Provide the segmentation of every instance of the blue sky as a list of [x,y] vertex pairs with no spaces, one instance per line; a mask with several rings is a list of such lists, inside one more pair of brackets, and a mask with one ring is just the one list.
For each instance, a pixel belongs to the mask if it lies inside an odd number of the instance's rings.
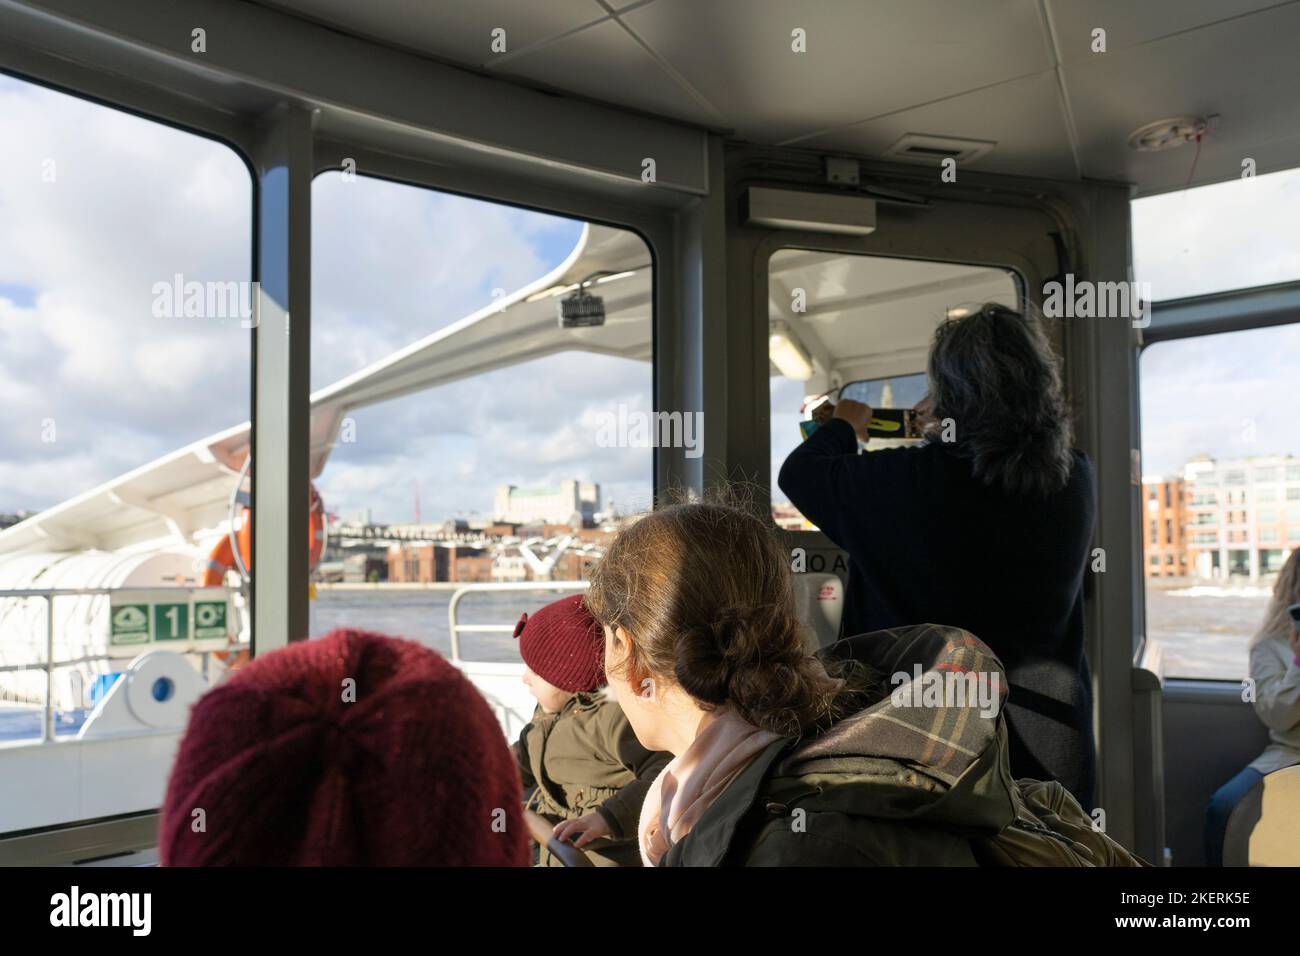
[[[42,509],[248,417],[250,347],[238,320],[158,319],[151,314],[152,286],[175,275],[222,282],[249,278],[252,190],[245,164],[219,143],[0,76],[0,512]],[[651,450],[597,448],[589,421],[593,410],[650,406],[649,364],[569,353],[356,412],[357,442],[338,448],[318,482],[329,508],[346,514],[369,506],[378,520],[410,521],[417,480],[425,519],[490,508],[497,483],[548,484],[569,477],[600,481],[605,495],[630,509],[649,503]],[[481,307],[497,287],[512,290],[548,271],[574,247],[580,225],[570,220],[361,177],[349,184],[328,173],[313,186],[313,387],[329,383]],[[1174,471],[1192,454],[1300,453],[1293,369],[1300,352],[1300,325],[1154,347],[1142,358],[1145,471]],[[1158,299],[1300,278],[1300,174],[1285,173],[1138,201],[1133,205],[1136,272]],[[799,386],[774,379],[776,401],[798,400]]]

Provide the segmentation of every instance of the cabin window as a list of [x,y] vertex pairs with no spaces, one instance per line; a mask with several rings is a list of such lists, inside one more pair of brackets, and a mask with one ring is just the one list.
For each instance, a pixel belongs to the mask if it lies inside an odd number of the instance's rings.
[[[773,520],[786,530],[816,530],[777,486],[777,475],[786,456],[802,439],[801,426],[823,395],[834,399],[842,386],[844,397],[866,402],[874,408],[912,408],[928,391],[925,371],[930,342],[938,323],[992,301],[1019,308],[1018,288],[1011,274],[1001,269],[895,258],[785,248],[774,253],[769,260],[770,487]],[[871,438],[867,451],[909,444],[906,440]]]
[[[628,231],[358,174],[326,172],[313,182],[312,386],[316,423],[312,455],[330,532],[310,608],[312,637],[340,626],[362,626],[419,640],[446,654],[450,651],[448,608],[454,590],[467,585],[585,580],[621,520],[651,505],[655,446],[668,439],[699,443],[702,433],[694,421],[662,421],[653,414],[651,254],[643,239]],[[459,624],[506,626],[565,592],[472,593],[459,604]],[[519,662],[517,644],[506,631],[462,634],[461,655],[477,661]],[[601,299],[604,312],[574,297],[584,279],[583,294]],[[570,326],[561,328],[560,308],[566,301]]]
[[[122,675],[137,655],[159,649],[180,654],[179,666],[206,673],[212,653],[240,634],[240,608],[224,589],[198,591],[200,567],[228,514],[231,479],[246,447],[251,375],[253,187],[249,168],[232,149],[213,140],[0,74],[0,141],[5,176],[0,177],[0,378],[5,427],[0,438],[0,586],[11,594],[38,587],[72,592],[53,599],[51,694],[46,695],[47,598],[0,597],[0,747],[8,748],[7,780],[0,778],[0,833],[149,810],[160,803],[171,764],[167,743],[142,744],[126,730],[149,732],[126,706]],[[151,719],[169,720],[163,713],[184,674],[155,680]],[[74,736],[111,723],[117,734],[90,753]],[[98,586],[117,589],[111,595],[87,593]]]
[[1139,199],[1131,203],[1135,279],[1150,284],[1150,296],[1156,302],[1300,280],[1300,236],[1294,226],[1300,218],[1300,168],[1254,176]]
[[[1300,540],[1300,530],[1291,526],[1292,511],[1279,513],[1280,482],[1300,468],[1300,421],[1295,414],[1293,357],[1300,353],[1300,323],[1156,342],[1143,351],[1140,358],[1143,480],[1179,484],[1191,506],[1171,519],[1179,523],[1178,565],[1187,569],[1176,578],[1158,578],[1150,569],[1145,582],[1147,634],[1163,644],[1166,674],[1172,677],[1238,680],[1248,673],[1248,641],[1264,620],[1271,589],[1283,561]],[[1225,527],[1225,533],[1189,531],[1209,525]]]

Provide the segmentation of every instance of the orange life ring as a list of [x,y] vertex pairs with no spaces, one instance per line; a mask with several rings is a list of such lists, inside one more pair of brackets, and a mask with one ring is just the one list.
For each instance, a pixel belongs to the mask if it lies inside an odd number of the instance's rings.
[[[313,483],[309,488],[309,519],[308,564],[309,570],[313,570],[320,564],[326,542],[323,501]],[[207,565],[200,576],[200,586],[207,587],[221,586],[224,582],[226,572],[236,566],[230,536],[224,534],[209,554]],[[240,526],[235,536],[238,544],[240,558],[244,568],[252,573],[251,511],[247,506],[241,510]]]
[[237,651],[233,650],[225,651],[213,652],[213,657],[222,663],[227,670],[233,670],[247,663],[250,658],[249,651],[246,647]]

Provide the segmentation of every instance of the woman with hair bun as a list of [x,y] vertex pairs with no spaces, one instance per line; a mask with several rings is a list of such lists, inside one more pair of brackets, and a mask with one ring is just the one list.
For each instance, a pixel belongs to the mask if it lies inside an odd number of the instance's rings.
[[[959,629],[922,625],[850,638],[830,648],[828,662],[813,654],[797,617],[788,560],[768,523],[746,509],[697,502],[651,512],[620,533],[594,571],[586,602],[605,634],[605,669],[612,690],[643,747],[675,755],[645,795],[638,837],[645,865],[978,865],[971,837],[997,835],[1016,816],[1000,706],[1006,685],[996,657],[973,636]],[[977,699],[926,701],[924,706],[887,692],[884,677],[965,674],[989,691]]]

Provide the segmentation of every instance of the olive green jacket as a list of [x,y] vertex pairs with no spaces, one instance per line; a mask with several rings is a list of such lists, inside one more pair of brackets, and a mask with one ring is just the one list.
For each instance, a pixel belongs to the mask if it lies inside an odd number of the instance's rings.
[[[822,652],[824,656],[853,659],[865,665],[882,684],[878,702],[807,739],[780,738],[755,759],[703,814],[691,831],[666,854],[660,865],[833,866],[892,865],[976,866],[970,838],[996,835],[1016,818],[1002,706],[1008,686],[1001,665],[988,647],[960,628],[917,624],[844,639]],[[927,681],[952,674],[984,685],[984,703],[969,694],[963,705],[954,692],[935,699],[913,699],[898,674],[911,679],[918,663]]]
[[[640,744],[618,703],[602,691],[573,696],[558,713],[546,713],[539,706],[514,747],[525,792],[535,788],[531,803],[536,811],[553,824],[595,812],[604,819],[612,835],[582,847],[594,864],[640,866],[637,836],[641,807],[650,784],[671,758],[670,754],[650,752]],[[539,865],[561,866],[543,846],[539,855]]]

